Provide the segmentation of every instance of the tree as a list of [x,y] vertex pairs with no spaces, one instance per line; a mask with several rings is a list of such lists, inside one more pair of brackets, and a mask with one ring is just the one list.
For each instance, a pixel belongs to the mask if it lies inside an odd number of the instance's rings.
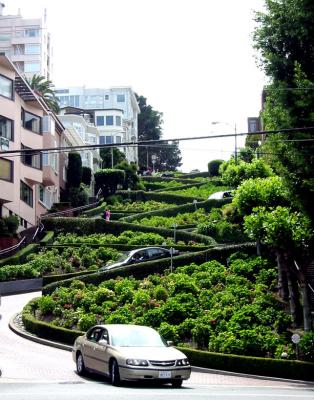
[[123,189],[134,189],[138,188],[139,181],[139,177],[137,174],[137,165],[134,163],[130,163],[130,164],[125,161],[122,162],[116,165],[116,168],[124,171],[125,175],[123,186]]
[[244,217],[244,222],[246,233],[255,240],[260,239],[270,246],[275,252],[277,257],[278,273],[278,285],[279,293],[284,301],[289,301],[290,309],[294,322],[295,326],[299,326],[301,305],[299,301],[299,290],[297,282],[299,281],[301,290],[303,310],[304,331],[311,331],[311,317],[308,288],[306,276],[307,265],[309,261],[308,254],[309,245],[313,237],[310,220],[299,212],[293,211],[286,207],[279,206],[272,209],[264,207],[258,207],[254,209],[252,214]]
[[86,185],[86,186],[90,186],[91,182],[92,175],[92,171],[91,168],[84,166],[82,168],[82,183]]
[[100,151],[100,155],[102,159],[102,167],[103,169],[116,167],[116,165],[126,160],[125,154],[115,147],[111,148],[107,147],[105,148],[101,148]]
[[[259,51],[260,63],[271,83],[265,88],[266,102],[262,116],[266,130],[312,126],[314,105],[314,26],[313,22],[314,14],[314,4],[312,0],[265,0],[266,12],[256,14],[256,20],[259,24],[254,34],[254,46]],[[269,161],[277,173],[284,177],[292,195],[301,209],[308,214],[314,225],[314,209],[312,205],[314,201],[314,144],[308,140],[313,138],[312,130],[295,133],[276,135],[267,135],[266,142],[264,146]]]
[[[139,146],[138,152],[139,164],[140,169],[145,169],[152,166],[152,155],[156,155],[156,164],[154,165],[155,169],[162,170],[174,170],[181,165],[182,158],[179,150],[178,142],[173,142],[171,143],[165,142],[159,145],[157,144],[153,146]],[[162,138],[162,125],[163,121],[162,118],[163,114],[161,112],[154,110],[151,106],[147,104],[147,99],[144,97],[136,94],[137,101],[140,109],[140,113],[138,117],[138,137],[139,141],[158,140]]]
[[101,189],[103,196],[106,197],[115,193],[117,189],[118,185],[123,185],[125,178],[125,173],[123,170],[115,169],[102,169],[104,170],[99,170],[94,174],[95,182],[95,190],[97,193],[99,189]]
[[43,98],[47,105],[51,110],[57,114],[58,113],[60,109],[58,100],[53,89],[54,85],[53,85],[52,81],[48,80],[43,76],[34,74],[31,79],[26,78],[27,81],[30,86],[35,92],[38,95]]
[[219,169],[220,165],[224,162],[224,160],[218,159],[217,160],[213,160],[208,163],[208,167],[209,175],[210,177],[219,176]]
[[68,188],[70,188],[74,187],[79,188],[82,180],[82,162],[80,154],[75,152],[70,152],[68,155],[68,159],[67,180],[67,184]]
[[226,162],[221,165],[219,170],[221,173],[223,181],[227,184],[235,188],[243,181],[252,178],[265,178],[273,175],[272,169],[266,164],[264,160],[260,159],[255,159],[250,163],[245,162],[241,160],[235,164],[234,157],[230,161]]

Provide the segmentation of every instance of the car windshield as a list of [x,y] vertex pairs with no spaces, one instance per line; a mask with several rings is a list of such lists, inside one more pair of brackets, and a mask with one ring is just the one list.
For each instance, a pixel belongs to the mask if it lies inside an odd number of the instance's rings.
[[129,253],[125,253],[127,254],[122,254],[116,261],[112,261],[114,260],[108,262],[107,265],[115,264],[118,263],[126,261],[129,257]]
[[165,347],[165,344],[163,340],[157,332],[151,329],[147,328],[147,329],[140,327],[120,327],[119,329],[115,329],[111,334],[111,342],[113,346],[128,347]]

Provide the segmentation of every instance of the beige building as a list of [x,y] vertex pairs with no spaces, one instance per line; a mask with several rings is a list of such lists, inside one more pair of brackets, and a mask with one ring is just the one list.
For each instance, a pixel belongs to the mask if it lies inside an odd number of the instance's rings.
[[52,68],[52,63],[51,59],[52,55],[51,39],[46,24],[46,14],[43,18],[31,19],[24,19],[20,14],[16,15],[3,15],[4,8],[4,4],[0,2],[0,52],[7,56],[11,60],[22,75],[31,78],[34,74],[43,76],[47,79],[51,80]]
[[[1,143],[0,158],[0,216],[17,215],[20,219],[21,229],[36,225],[39,216],[47,211],[53,203],[59,201],[60,189],[59,152],[38,153],[30,149],[57,148],[61,143],[61,138],[64,128],[62,124],[58,119],[48,108],[42,99],[35,94],[11,62],[4,56],[0,56],[0,139]],[[29,148],[31,152],[5,154],[7,150],[11,151]]]

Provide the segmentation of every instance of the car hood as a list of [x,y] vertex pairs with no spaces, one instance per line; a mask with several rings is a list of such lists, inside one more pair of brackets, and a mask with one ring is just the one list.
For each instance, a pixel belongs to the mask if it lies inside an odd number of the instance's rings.
[[182,352],[178,350],[173,347],[115,347],[121,355],[126,358],[144,359],[151,360],[165,361],[170,360],[187,358]]

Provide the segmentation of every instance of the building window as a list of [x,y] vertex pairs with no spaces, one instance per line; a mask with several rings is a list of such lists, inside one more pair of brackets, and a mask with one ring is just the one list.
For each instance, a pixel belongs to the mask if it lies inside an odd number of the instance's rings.
[[100,145],[105,144],[105,136],[100,136],[99,139],[99,144],[102,144]]
[[44,203],[45,197],[45,189],[43,185],[39,185],[39,200],[43,203]]
[[105,96],[105,100],[109,100],[109,95],[106,94]]
[[0,136],[4,138],[8,139],[12,141],[14,140],[13,129],[13,121],[5,117],[0,115]]
[[27,37],[38,37],[39,35],[39,29],[26,29],[24,32],[24,36]]
[[96,119],[96,125],[99,126],[104,126],[104,116],[97,116]]
[[118,94],[117,97],[117,102],[120,102],[118,103],[123,102],[124,104],[125,100],[125,95],[123,94]]
[[1,95],[10,99],[13,99],[13,81],[10,79],[2,75],[0,75],[0,95]]
[[120,116],[116,116],[116,124],[117,126],[121,126],[121,117]]
[[41,117],[37,116],[26,111],[22,109],[22,124],[24,128],[36,133],[41,134]]
[[108,144],[112,144],[113,143],[112,136],[105,136],[105,143]]
[[113,125],[113,116],[112,116],[108,115],[110,116],[106,116],[106,125]]
[[40,63],[38,62],[25,62],[24,67],[24,72],[27,73],[35,73],[40,72]]
[[14,179],[12,178],[14,177],[13,170],[13,161],[2,158],[0,158],[0,179],[3,180],[10,182],[13,182]]
[[27,185],[22,181],[20,181],[20,199],[30,206],[31,207],[33,207],[33,190]]
[[116,136],[116,143],[121,143],[122,139],[121,141],[121,136]]
[[[30,151],[31,152],[24,152],[22,155],[21,159],[23,164],[33,168],[40,169],[42,169],[42,157],[41,153],[38,153]],[[23,145],[22,144],[22,149],[30,149],[30,148]]]
[[0,41],[10,41],[11,39],[11,34],[9,33],[1,33],[0,36]]
[[25,44],[25,54],[34,55],[39,55],[40,53],[40,45],[38,44]]

